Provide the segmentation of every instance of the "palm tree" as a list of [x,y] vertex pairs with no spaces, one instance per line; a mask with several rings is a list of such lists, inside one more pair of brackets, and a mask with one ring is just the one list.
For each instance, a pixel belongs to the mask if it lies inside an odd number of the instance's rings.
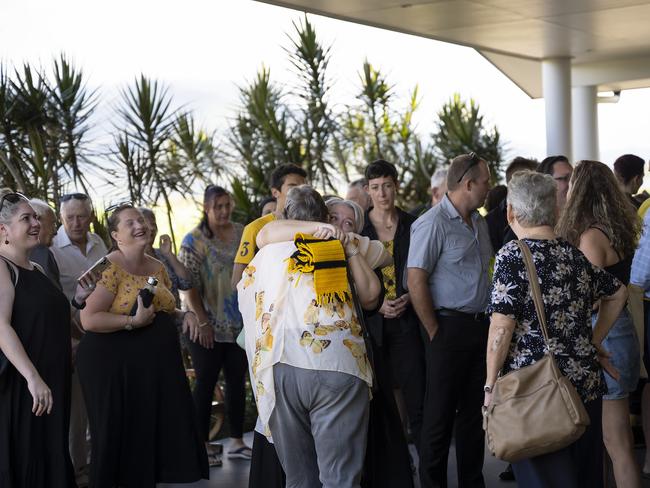
[[460,94],[455,93],[443,106],[437,114],[438,118],[433,136],[436,153],[440,159],[448,162],[458,155],[471,152],[477,153],[487,161],[491,171],[491,184],[498,184],[502,178],[500,170],[503,157],[504,146],[501,140],[500,134],[496,126],[487,127],[485,123],[478,104],[475,100],[470,99],[469,103],[461,98]]

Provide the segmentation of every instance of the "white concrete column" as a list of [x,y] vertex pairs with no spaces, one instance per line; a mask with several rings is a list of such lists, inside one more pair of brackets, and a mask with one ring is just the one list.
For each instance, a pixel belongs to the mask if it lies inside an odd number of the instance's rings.
[[572,161],[571,110],[571,65],[570,58],[549,58],[542,61],[543,94],[545,101],[546,132],[547,146],[547,156],[554,155],[564,155]]
[[578,86],[572,88],[572,113],[573,147],[574,161],[585,159],[594,160],[599,160],[598,108],[597,101],[597,86]]

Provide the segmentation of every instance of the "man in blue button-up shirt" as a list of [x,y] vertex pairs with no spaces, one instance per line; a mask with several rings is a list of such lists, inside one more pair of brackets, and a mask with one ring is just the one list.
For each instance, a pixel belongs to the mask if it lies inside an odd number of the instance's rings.
[[459,486],[484,486],[482,472],[484,444],[481,410],[485,377],[485,357],[488,327],[488,321],[484,313],[489,301],[489,283],[488,270],[493,251],[486,222],[476,210],[482,206],[490,186],[490,174],[486,162],[472,153],[456,157],[451,163],[448,174],[448,192],[441,202],[421,216],[411,227],[411,244],[408,260],[408,286],[414,307],[430,340],[426,346],[426,391],[423,412],[420,455],[420,479],[423,488],[447,486],[447,460],[453,426],[456,420],[456,443]]

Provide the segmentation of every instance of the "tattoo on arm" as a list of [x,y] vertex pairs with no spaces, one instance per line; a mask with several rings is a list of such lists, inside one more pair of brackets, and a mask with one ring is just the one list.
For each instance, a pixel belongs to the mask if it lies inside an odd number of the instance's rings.
[[505,327],[501,326],[497,326],[496,331],[496,335],[493,341],[492,348],[492,352],[497,352],[502,342],[506,332]]

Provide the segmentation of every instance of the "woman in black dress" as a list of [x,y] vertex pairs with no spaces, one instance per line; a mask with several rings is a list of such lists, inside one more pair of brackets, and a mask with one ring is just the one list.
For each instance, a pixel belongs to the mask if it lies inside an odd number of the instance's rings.
[[[157,483],[186,483],[209,477],[206,452],[194,423],[194,409],[181,357],[176,321],[182,321],[184,331],[189,330],[191,340],[198,338],[198,323],[194,314],[177,311],[169,277],[162,263],[144,253],[149,243],[149,230],[141,213],[128,203],[117,207],[107,219],[114,250],[107,255],[110,262],[81,316],[82,324],[87,332],[81,342],[77,354],[77,366],[87,408],[93,445],[91,465],[90,486],[94,488],[154,488]],[[146,285],[148,276],[156,277],[158,281],[152,304],[145,308],[137,293]],[[135,315],[130,315],[131,308],[137,299],[138,306]]]
[[[67,488],[76,486],[68,446],[68,433],[70,410],[71,345],[70,338],[70,305],[64,295],[36,265],[28,260],[30,252],[38,243],[40,225],[35,212],[23,195],[0,189],[0,486],[4,488]],[[93,289],[77,287],[75,300],[81,304]]]

